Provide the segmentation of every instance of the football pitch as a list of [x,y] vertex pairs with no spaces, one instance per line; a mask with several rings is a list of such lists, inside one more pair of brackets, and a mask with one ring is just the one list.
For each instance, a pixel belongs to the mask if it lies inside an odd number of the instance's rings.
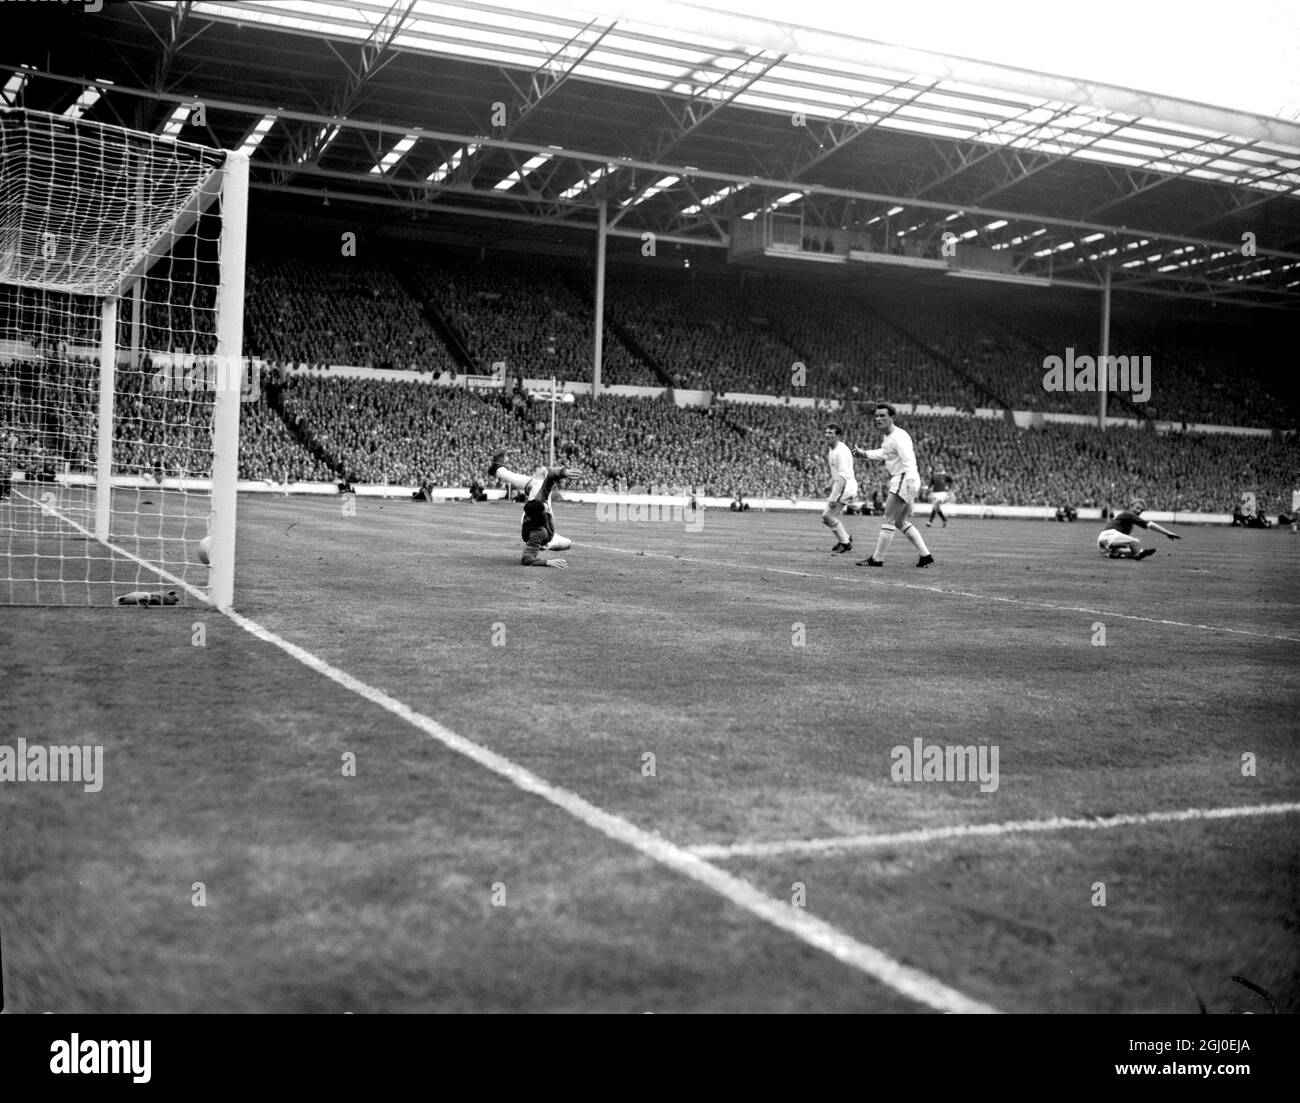
[[361,499],[348,517],[337,500],[241,496],[235,619],[201,608],[7,609],[0,618],[1,744],[102,745],[102,787],[35,782],[0,785],[0,935],[8,1012],[1149,1012],[1300,1011],[1297,924],[1300,920],[1300,535],[1188,526],[1143,563],[1102,559],[1093,523],[967,521],[923,531],[938,562],[925,571],[899,536],[882,571],[853,566],[873,549],[879,518],[847,518],[856,550],[837,557],[816,514],[703,513],[693,522],[600,521],[595,506],[557,502],[557,530],[575,540],[566,571],[521,568],[518,506]]

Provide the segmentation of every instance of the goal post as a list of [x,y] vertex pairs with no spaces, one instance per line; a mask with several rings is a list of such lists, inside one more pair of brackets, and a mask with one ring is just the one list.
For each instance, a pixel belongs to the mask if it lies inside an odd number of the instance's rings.
[[210,600],[220,609],[229,609],[233,601],[240,403],[244,378],[243,335],[244,289],[249,181],[249,161],[246,153],[232,153],[223,167],[223,217],[220,242],[219,280],[216,300],[217,326],[216,355],[219,368],[214,400],[211,534],[212,538]]
[[122,602],[230,607],[233,599],[240,404],[256,396],[256,375],[241,352],[248,189],[248,156],[82,119],[6,107],[0,110],[0,604],[110,605]]

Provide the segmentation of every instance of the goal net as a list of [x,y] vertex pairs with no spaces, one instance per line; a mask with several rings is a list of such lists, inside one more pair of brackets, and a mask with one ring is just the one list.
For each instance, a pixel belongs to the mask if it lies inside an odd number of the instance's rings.
[[125,603],[230,606],[233,596],[235,497],[240,399],[252,397],[256,381],[241,356],[248,157],[105,124],[24,110],[3,108],[0,112],[0,604],[98,606]]

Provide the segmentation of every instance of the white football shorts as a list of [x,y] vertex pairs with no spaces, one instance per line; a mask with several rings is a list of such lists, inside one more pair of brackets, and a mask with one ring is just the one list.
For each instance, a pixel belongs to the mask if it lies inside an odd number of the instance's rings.
[[1099,534],[1097,542],[1100,551],[1105,552],[1139,544],[1140,542],[1137,538],[1131,535],[1127,535],[1114,528],[1108,528]]
[[847,479],[839,493],[835,493],[836,486],[839,482],[838,477],[832,484],[831,496],[828,505],[845,504],[852,502],[858,496],[858,485],[856,479],[851,478]]
[[931,502],[940,505],[946,503],[949,499],[949,492],[945,491],[936,491],[931,493]]
[[904,472],[892,476],[888,485],[889,492],[897,495],[909,504],[914,503],[920,489],[920,478],[917,472]]

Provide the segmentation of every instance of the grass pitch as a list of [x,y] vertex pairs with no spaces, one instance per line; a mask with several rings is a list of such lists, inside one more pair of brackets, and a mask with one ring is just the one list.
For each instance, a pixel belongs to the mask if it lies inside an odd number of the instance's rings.
[[[848,518],[856,552],[836,557],[816,515],[703,513],[702,525],[598,521],[595,506],[558,503],[557,529],[575,540],[567,572],[520,568],[517,506],[361,501],[348,518],[337,500],[241,498],[237,609],[256,623],[553,784],[710,861],[770,896],[978,1001],[1008,1012],[1300,1011],[1297,932],[1300,867],[1296,812],[1085,826],[1038,823],[1300,802],[1296,709],[1300,694],[1300,538],[1288,532],[1185,528],[1142,564],[1100,558],[1093,525],[967,521],[924,532],[939,563],[926,571],[900,536],[881,571],[852,566],[872,550],[879,519]],[[925,1012],[931,1009],[490,772],[215,613],[193,608],[8,609],[0,623],[0,744],[102,744],[104,787],[9,782],[0,786],[0,917],[7,1011],[802,1011]],[[998,782],[895,780],[895,748],[928,745],[998,748]],[[1029,822],[1038,829],[952,836],[948,828]]]

